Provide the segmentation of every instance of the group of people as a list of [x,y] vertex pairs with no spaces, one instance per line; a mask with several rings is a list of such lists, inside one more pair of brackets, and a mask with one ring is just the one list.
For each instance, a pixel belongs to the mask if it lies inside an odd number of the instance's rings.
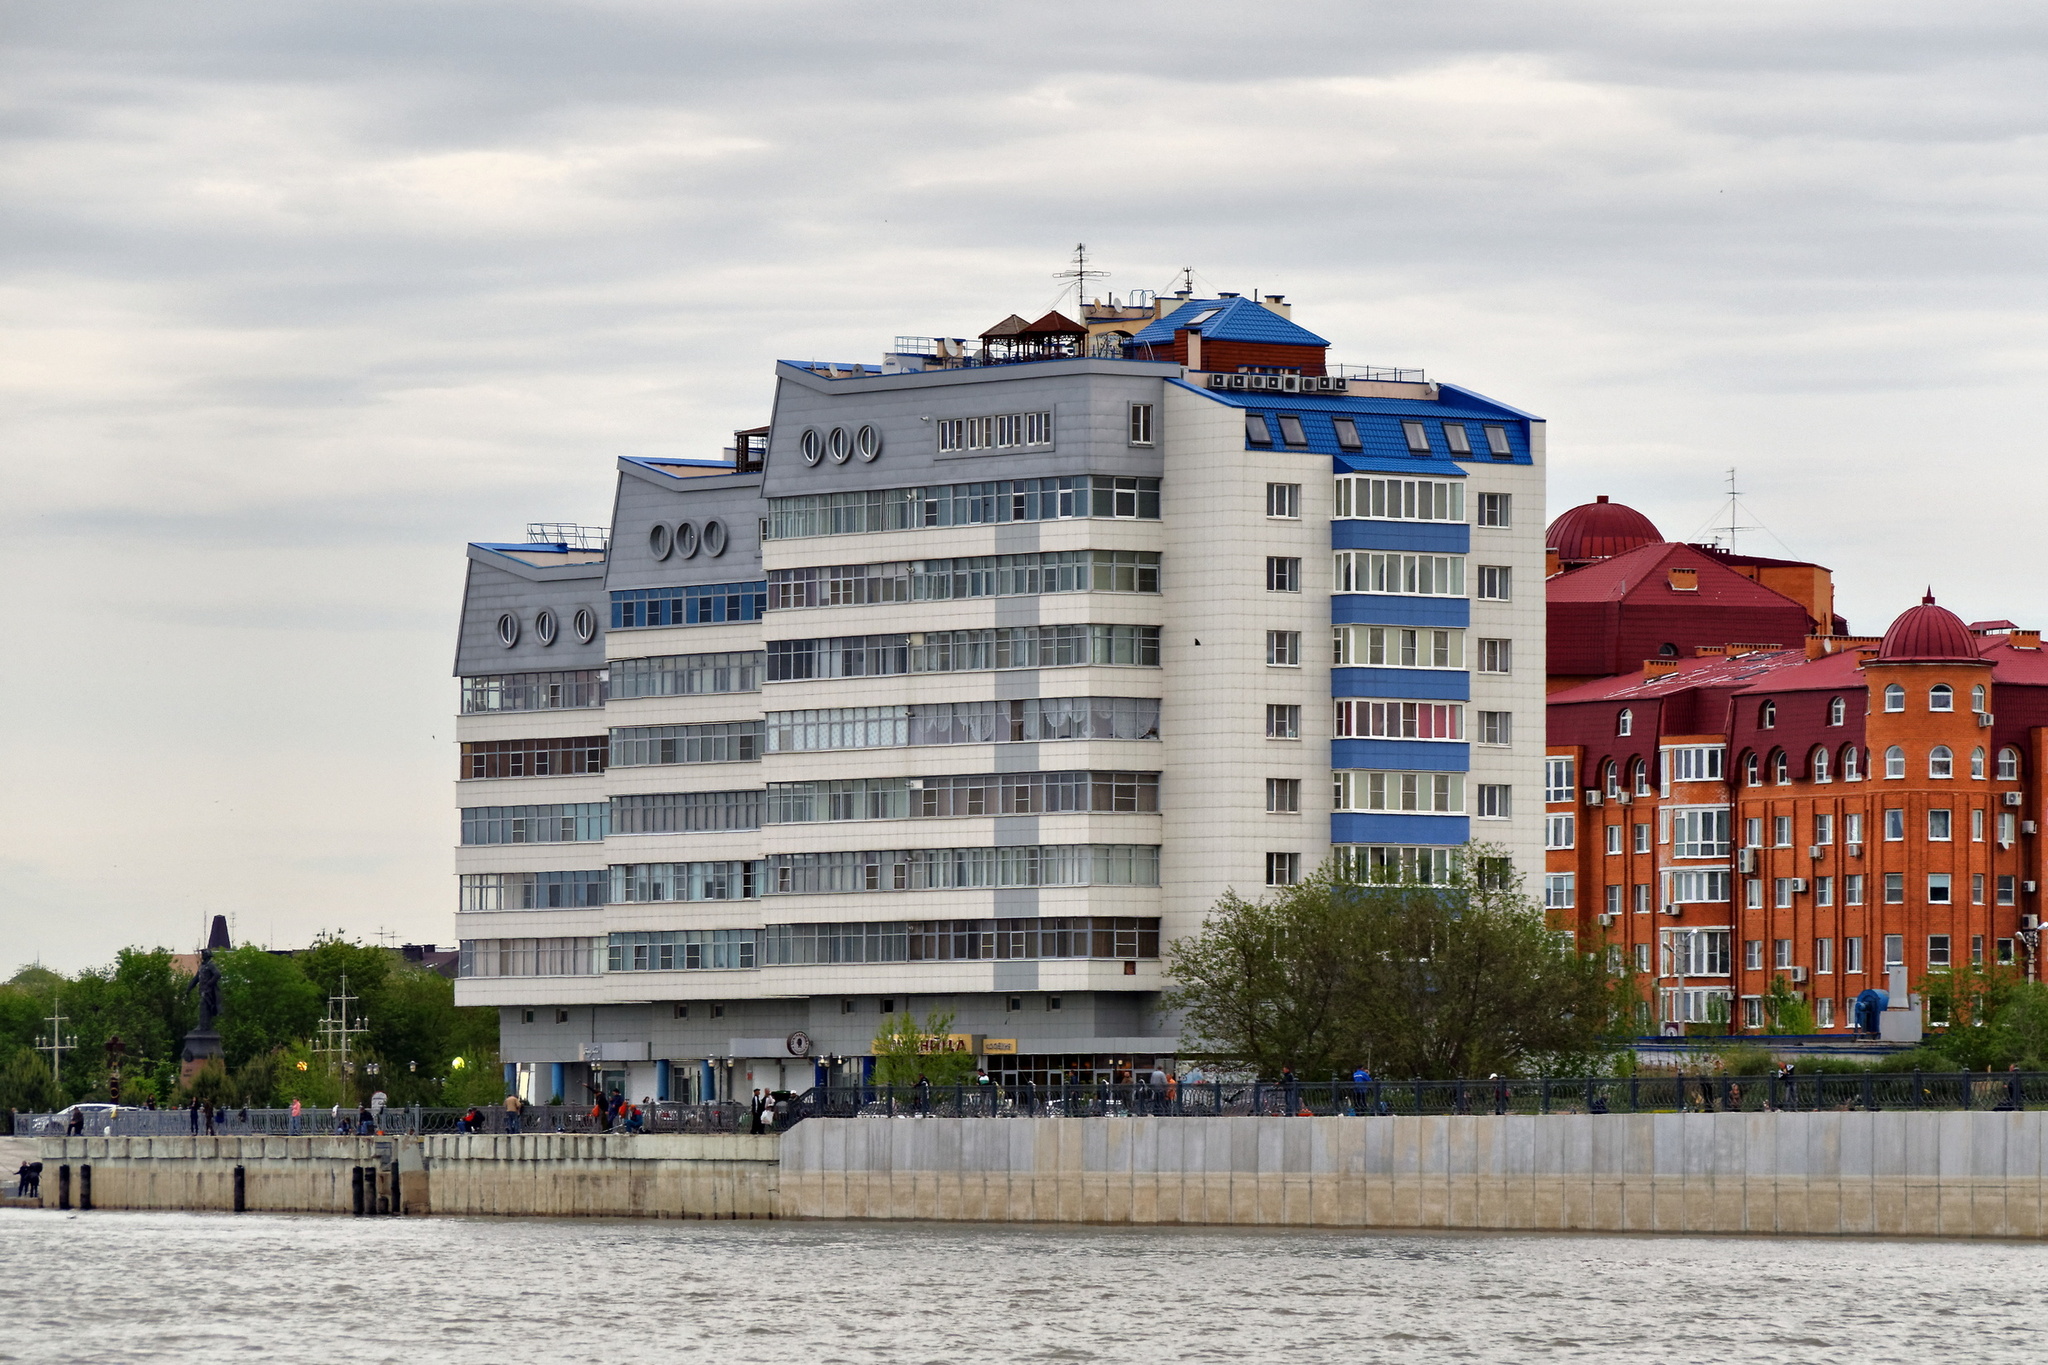
[[23,1162],[17,1172],[17,1197],[35,1197],[39,1195],[40,1178],[43,1168],[43,1163],[39,1161]]
[[780,1108],[775,1092],[757,1088],[752,1092],[751,1105],[750,1131],[757,1133],[769,1133],[775,1131]]

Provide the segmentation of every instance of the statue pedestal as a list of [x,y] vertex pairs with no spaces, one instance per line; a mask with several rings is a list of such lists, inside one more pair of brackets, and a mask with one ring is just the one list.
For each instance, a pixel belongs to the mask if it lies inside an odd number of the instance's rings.
[[185,1036],[181,1053],[180,1085],[189,1088],[197,1072],[211,1059],[224,1057],[220,1034],[210,1030],[195,1030]]

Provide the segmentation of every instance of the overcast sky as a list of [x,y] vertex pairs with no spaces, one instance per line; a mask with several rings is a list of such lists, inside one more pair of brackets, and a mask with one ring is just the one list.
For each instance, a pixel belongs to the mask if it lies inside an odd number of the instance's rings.
[[1965,616],[2043,625],[2041,503],[2047,11],[2026,4],[1754,3],[1147,4],[383,3],[13,4],[2,6],[6,255],[0,259],[0,490],[15,511],[0,601],[0,973],[33,958],[70,970],[137,943],[190,947],[217,910],[248,940],[288,947],[324,928],[443,944],[454,939],[451,649],[467,540],[519,538],[526,520],[604,520],[618,454],[714,456],[734,428],[765,421],[774,357],[875,360],[896,333],[965,335],[1057,302],[1056,272],[1085,240],[1116,291],[1168,288],[1183,265],[1204,289],[1285,292],[1342,361],[1418,367],[1549,418],[1553,510],[1607,492],[1685,538],[1715,521],[1730,464],[1748,495],[1746,548],[1831,564],[1852,629],[1877,631],[1927,584]]

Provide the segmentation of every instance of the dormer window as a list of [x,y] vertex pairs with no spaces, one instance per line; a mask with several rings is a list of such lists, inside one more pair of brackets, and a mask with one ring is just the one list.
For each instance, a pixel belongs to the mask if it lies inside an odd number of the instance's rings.
[[1355,451],[1362,449],[1362,445],[1354,418],[1340,416],[1332,418],[1332,424],[1339,447],[1344,450]]
[[1444,422],[1443,427],[1444,435],[1449,449],[1453,455],[1470,455],[1472,452],[1467,429],[1463,423],[1453,422]]
[[1839,696],[1830,699],[1827,724],[1832,727],[1839,727],[1845,723],[1846,709],[1845,699]]
[[1246,436],[1249,443],[1255,445],[1272,446],[1273,437],[1265,415],[1249,411],[1246,415]]
[[1304,447],[1308,444],[1300,417],[1290,414],[1282,414],[1277,417],[1283,443],[1291,447]]
[[1411,454],[1426,455],[1432,453],[1425,426],[1421,421],[1404,420],[1401,424],[1408,448]]
[[1774,701],[1766,700],[1759,709],[1758,723],[1759,729],[1771,729],[1775,727],[1776,709]]
[[1618,715],[1617,730],[1617,736],[1628,736],[1632,733],[1633,723],[1633,714],[1631,709],[1623,709]]
[[1486,437],[1489,453],[1497,458],[1511,458],[1513,453],[1504,427],[1496,425],[1485,425],[1484,432]]

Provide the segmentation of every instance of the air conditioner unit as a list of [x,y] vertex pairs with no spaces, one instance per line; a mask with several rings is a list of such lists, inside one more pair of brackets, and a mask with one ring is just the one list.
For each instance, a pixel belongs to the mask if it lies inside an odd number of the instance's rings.
[[1603,913],[1598,916],[1598,923],[1603,927],[1610,926],[1616,918],[1616,915],[1609,913]]
[[1857,843],[1851,843],[1846,845],[1846,852],[1848,857],[1860,857],[1862,854],[1862,845]]
[[1790,978],[1795,984],[1806,981],[1808,973],[1807,968],[1800,966],[1794,966],[1789,969]]
[[1625,791],[1621,791],[1614,795],[1613,800],[1616,804],[1623,805],[1627,805],[1632,803],[1632,799],[1631,794]]
[[1994,719],[1992,713],[1979,712],[1977,715],[1977,723],[1980,728],[1989,728],[1993,725]]
[[2029,880],[2022,883],[2023,889],[2027,894],[2033,894],[2037,888],[2037,882]]
[[1738,851],[1738,870],[1744,873],[1752,873],[1756,871],[1757,859],[1756,849],[1745,848]]
[[1681,909],[1678,905],[1672,904],[1668,904],[1660,907],[1659,913],[1672,916],[1676,916],[1681,913]]
[[2037,826],[2035,821],[2031,820],[2024,820],[2020,822],[2020,829],[2023,834],[2032,835],[2037,832]]
[[1818,860],[1824,856],[1824,848],[1820,845],[1809,846],[1808,852],[1811,859]]
[[2003,805],[2017,807],[2023,805],[2023,793],[2016,791],[2003,792]]
[[1597,788],[1585,789],[1585,804],[1589,806],[1599,806],[1602,802],[1602,791]]
[[1808,890],[1808,883],[1806,878],[1791,878],[1791,889],[1796,893],[1802,893]]

